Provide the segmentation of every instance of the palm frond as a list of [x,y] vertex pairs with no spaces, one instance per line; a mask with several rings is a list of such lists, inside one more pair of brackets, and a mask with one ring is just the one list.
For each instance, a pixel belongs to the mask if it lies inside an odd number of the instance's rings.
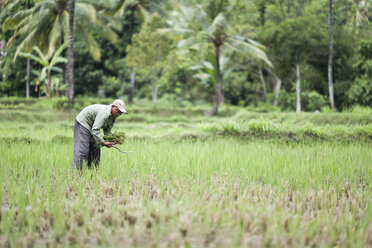
[[20,56],[22,57],[31,59],[35,61],[44,66],[45,65],[45,61],[44,61],[38,57],[30,53],[28,53],[20,52],[19,55]]
[[141,5],[140,4],[137,8],[137,14],[141,22],[145,22],[149,20],[150,16],[150,15],[145,8]]
[[82,3],[76,3],[75,8],[76,13],[75,18],[76,16],[76,21],[87,22],[89,22],[88,21],[93,23],[97,22],[97,15],[96,10],[93,6],[93,5]]
[[54,66],[50,68],[52,69],[50,70],[55,71],[60,73],[64,72],[63,71],[60,67]]
[[94,60],[99,61],[100,61],[101,54],[100,49],[98,44],[91,34],[87,33],[85,33],[86,43],[88,47],[88,49]]
[[117,41],[118,37],[118,35],[112,30],[105,25],[100,23],[101,22],[97,22],[95,28],[99,36],[100,36],[104,39],[110,41],[111,43],[115,43]]
[[55,21],[54,19],[54,24],[49,34],[49,46],[47,56],[49,59],[53,54],[57,45],[60,43],[61,39],[61,30],[60,19],[60,15],[57,15]]
[[11,16],[8,16],[5,20],[2,26],[2,29],[5,31],[16,29],[20,22],[26,17],[30,15],[31,11],[32,10],[22,10],[24,11],[20,11]]
[[54,55],[54,57],[56,57],[60,56],[64,49],[66,49],[68,45],[68,42],[66,42],[62,44],[58,49]]
[[63,31],[63,40],[66,41],[68,40],[69,24],[69,14],[67,10],[65,10],[61,15],[61,28]]
[[[14,60],[16,59],[19,53],[24,47],[27,43],[28,42],[32,40],[34,35],[36,32],[36,30],[33,30],[20,44],[17,48],[14,56]],[[9,44],[9,41],[8,42]]]
[[34,45],[33,50],[36,51],[39,56],[43,61],[47,61],[48,59],[42,52],[39,47],[35,46]]
[[61,57],[53,57],[52,61],[50,63],[51,66],[53,66],[60,63],[65,63],[65,65],[68,61],[68,59]]
[[250,43],[249,40],[245,41],[240,40],[242,39],[237,39],[234,37],[230,37],[230,39],[225,43],[227,47],[243,55],[249,56],[255,59],[263,60],[268,66],[272,67],[272,63],[271,62],[268,58],[265,52],[259,47],[255,45],[256,41],[255,43]]
[[211,26],[213,29],[217,29],[223,27],[227,26],[226,25],[226,21],[224,15],[221,13],[219,13],[215,18],[212,23]]

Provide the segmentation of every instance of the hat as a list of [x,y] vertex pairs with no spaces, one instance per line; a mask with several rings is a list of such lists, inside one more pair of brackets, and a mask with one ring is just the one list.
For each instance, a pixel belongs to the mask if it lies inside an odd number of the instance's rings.
[[117,107],[122,113],[128,114],[128,113],[125,108],[125,104],[123,100],[119,99],[117,99],[111,104]]

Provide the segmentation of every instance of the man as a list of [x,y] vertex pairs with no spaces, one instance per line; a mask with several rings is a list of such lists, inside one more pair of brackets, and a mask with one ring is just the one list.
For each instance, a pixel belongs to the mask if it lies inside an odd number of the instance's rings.
[[95,104],[84,108],[78,115],[76,118],[74,132],[74,167],[77,169],[82,170],[84,163],[88,165],[89,169],[93,163],[97,169],[100,162],[100,144],[109,148],[116,144],[104,140],[100,131],[101,127],[103,130],[105,135],[111,134],[111,130],[117,118],[123,113],[128,114],[125,108],[125,104],[121,99],[117,99],[110,105]]

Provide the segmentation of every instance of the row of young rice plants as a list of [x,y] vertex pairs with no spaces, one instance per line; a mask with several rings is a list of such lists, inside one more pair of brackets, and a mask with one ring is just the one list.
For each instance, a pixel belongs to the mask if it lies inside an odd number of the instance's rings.
[[[56,122],[26,125],[20,122],[0,127],[0,160],[1,201],[0,216],[0,246],[22,247],[29,246],[45,247],[136,246],[236,246],[349,246],[366,247],[372,242],[371,207],[372,158],[371,147],[368,143],[307,142],[293,143],[282,143],[275,140],[245,140],[232,136],[210,135],[208,139],[187,138],[185,129],[199,129],[195,132],[205,131],[197,125],[187,125],[180,123],[138,124],[139,128],[132,124],[119,123],[118,128],[127,132],[129,138],[123,147],[134,152],[124,155],[113,149],[103,148],[100,168],[96,170],[85,170],[81,174],[71,168],[73,149],[73,122]],[[67,137],[70,139],[52,139],[56,136]],[[8,139],[14,136],[30,139]]]

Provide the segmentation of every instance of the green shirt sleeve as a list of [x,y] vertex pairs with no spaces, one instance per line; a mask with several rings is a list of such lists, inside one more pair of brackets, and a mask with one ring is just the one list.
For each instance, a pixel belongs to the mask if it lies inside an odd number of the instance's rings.
[[100,131],[100,130],[104,125],[108,117],[106,113],[102,111],[103,112],[98,113],[93,124],[91,132],[94,139],[97,144],[101,144],[105,141],[104,140]]

